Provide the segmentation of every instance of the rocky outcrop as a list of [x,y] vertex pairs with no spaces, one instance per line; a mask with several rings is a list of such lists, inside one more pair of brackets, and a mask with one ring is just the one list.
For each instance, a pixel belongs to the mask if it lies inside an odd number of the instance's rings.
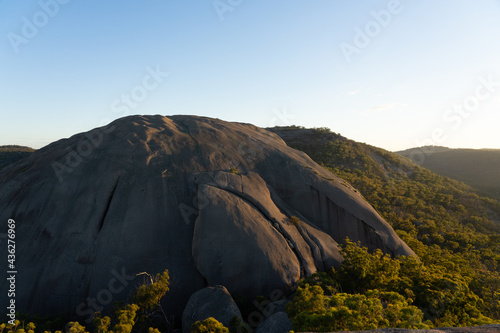
[[[373,249],[378,248],[393,255],[414,255],[391,228],[359,194],[341,179],[316,164],[306,154],[288,147],[277,135],[251,125],[191,116],[133,116],[120,119],[108,125],[55,142],[33,153],[27,158],[0,170],[0,220],[14,219],[16,223],[16,259],[17,271],[16,310],[29,313],[52,314],[69,311],[88,321],[93,311],[110,308],[112,302],[126,300],[135,286],[134,275],[144,271],[154,275],[168,268],[172,283],[163,303],[167,312],[179,315],[192,294],[208,285],[223,284],[232,295],[238,294],[250,298],[279,290],[286,293],[294,289],[299,278],[340,264],[341,258],[336,245],[347,237]],[[1,225],[0,233],[6,235],[6,224]],[[5,270],[0,273],[0,278],[6,279]]]
[[187,333],[191,332],[191,326],[197,321],[202,321],[208,318],[212,317],[214,318],[225,326],[228,327],[231,320],[234,316],[241,318],[241,313],[233,299],[225,287],[220,285],[218,286],[208,287],[194,293],[190,298],[183,313],[182,320],[183,333]]

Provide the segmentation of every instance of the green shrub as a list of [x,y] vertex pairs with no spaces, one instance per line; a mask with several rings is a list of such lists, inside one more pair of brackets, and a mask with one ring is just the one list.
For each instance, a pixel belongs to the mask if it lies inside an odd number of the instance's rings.
[[292,323],[295,330],[304,331],[325,332],[345,330],[362,330],[389,327],[412,328],[429,328],[422,322],[423,316],[422,311],[416,307],[409,304],[405,297],[394,292],[381,292],[377,290],[371,290],[364,294],[354,294],[340,293],[330,296],[324,296],[323,291],[319,286],[312,286],[306,285],[305,288],[299,287],[293,301],[287,307],[287,312],[292,319]]
[[203,322],[198,321],[193,324],[191,328],[191,333],[229,333],[229,332],[228,328],[224,327],[221,323],[214,318],[210,317],[202,321]]
[[[462,273],[450,271],[439,265],[426,264],[414,257],[406,257],[392,258],[379,250],[369,253],[368,249],[346,239],[345,245],[340,248],[344,259],[338,271],[316,274],[300,282],[292,303],[288,304],[287,311],[296,330],[320,331],[325,330],[360,330],[381,327],[422,328],[428,326],[472,326],[493,323],[492,319],[482,314],[482,300],[470,290],[469,285],[472,280]],[[453,265],[449,262],[450,269],[455,269],[459,262]],[[433,253],[433,257],[439,257],[443,254]]]
[[296,226],[300,225],[301,221],[298,217],[294,216],[290,216],[289,218],[289,222]]

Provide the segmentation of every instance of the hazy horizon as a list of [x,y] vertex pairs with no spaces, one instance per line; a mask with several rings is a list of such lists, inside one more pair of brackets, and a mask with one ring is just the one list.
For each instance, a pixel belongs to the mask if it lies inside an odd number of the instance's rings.
[[[5,146],[22,146],[32,148],[37,150],[57,141],[60,140],[64,139],[68,139],[70,136],[66,137],[62,137],[39,147],[34,146],[30,146],[15,144],[8,143],[4,144],[0,144],[0,147]],[[442,146],[436,145],[436,147],[451,149],[475,150],[500,150],[500,148],[490,148],[486,147],[480,148],[460,147],[456,147]],[[413,147],[409,147],[401,149],[393,150],[387,150],[395,153],[407,150],[428,147],[426,146],[415,146]],[[292,124],[289,126],[300,126],[302,125],[296,124]],[[367,142],[361,142],[368,144],[373,146],[374,145]],[[82,132],[86,132],[87,130],[83,130]],[[167,117],[172,115],[166,115]],[[347,139],[352,139],[348,137],[347,137]],[[383,148],[385,149],[384,147],[380,147],[378,148]],[[88,130],[92,130],[89,128]],[[73,134],[77,134],[79,133],[75,133]],[[342,135],[342,133],[338,134]],[[331,130],[334,132],[336,131]]]
[[257,1],[156,2],[147,4],[130,1],[111,2],[55,0],[30,1],[21,2],[0,2],[0,10],[5,16],[0,22],[2,56],[0,108],[3,112],[0,145],[24,145],[37,149],[59,139],[103,125],[122,116],[136,114],[192,114],[254,124],[261,127],[296,125],[307,127],[326,127],[348,138],[393,151],[428,145],[438,145],[452,148],[499,149],[498,126],[500,122],[500,46],[495,40],[500,29],[500,1],[486,0],[459,3],[449,0],[439,2],[402,0],[345,2]]

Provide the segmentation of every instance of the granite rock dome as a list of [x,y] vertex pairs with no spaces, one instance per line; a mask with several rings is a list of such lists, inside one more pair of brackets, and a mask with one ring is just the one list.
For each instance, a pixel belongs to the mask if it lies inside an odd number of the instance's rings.
[[[348,237],[372,249],[379,248],[392,255],[415,255],[387,223],[350,185],[314,162],[304,153],[290,148],[275,134],[252,125],[194,116],[132,116],[119,119],[108,125],[55,142],[35,152],[27,158],[0,170],[0,213],[2,221],[16,220],[17,311],[44,314],[68,312],[84,317],[110,305],[111,301],[125,300],[136,285],[135,274],[145,271],[154,274],[168,268],[171,279],[171,289],[165,298],[165,307],[178,316],[193,293],[209,285],[224,285],[232,295],[242,295],[250,298],[280,290],[286,294],[293,290],[300,278],[339,265],[342,259],[336,245]],[[6,243],[6,224],[0,230],[3,235],[2,244]]]

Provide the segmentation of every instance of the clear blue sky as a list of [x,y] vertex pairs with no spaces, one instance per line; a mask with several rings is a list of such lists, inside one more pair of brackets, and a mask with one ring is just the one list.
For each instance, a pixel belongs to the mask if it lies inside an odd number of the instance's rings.
[[[195,114],[254,124],[263,127],[294,124],[309,127],[327,127],[349,138],[391,150],[398,150],[426,144],[438,144],[451,147],[500,148],[500,0],[418,0],[385,1],[297,0],[158,0],[142,1],[118,0],[98,1],[54,0],[28,1],[0,0],[0,144],[18,144],[39,148],[51,142],[101,125],[127,114]],[[152,71],[163,72],[155,80]]]

